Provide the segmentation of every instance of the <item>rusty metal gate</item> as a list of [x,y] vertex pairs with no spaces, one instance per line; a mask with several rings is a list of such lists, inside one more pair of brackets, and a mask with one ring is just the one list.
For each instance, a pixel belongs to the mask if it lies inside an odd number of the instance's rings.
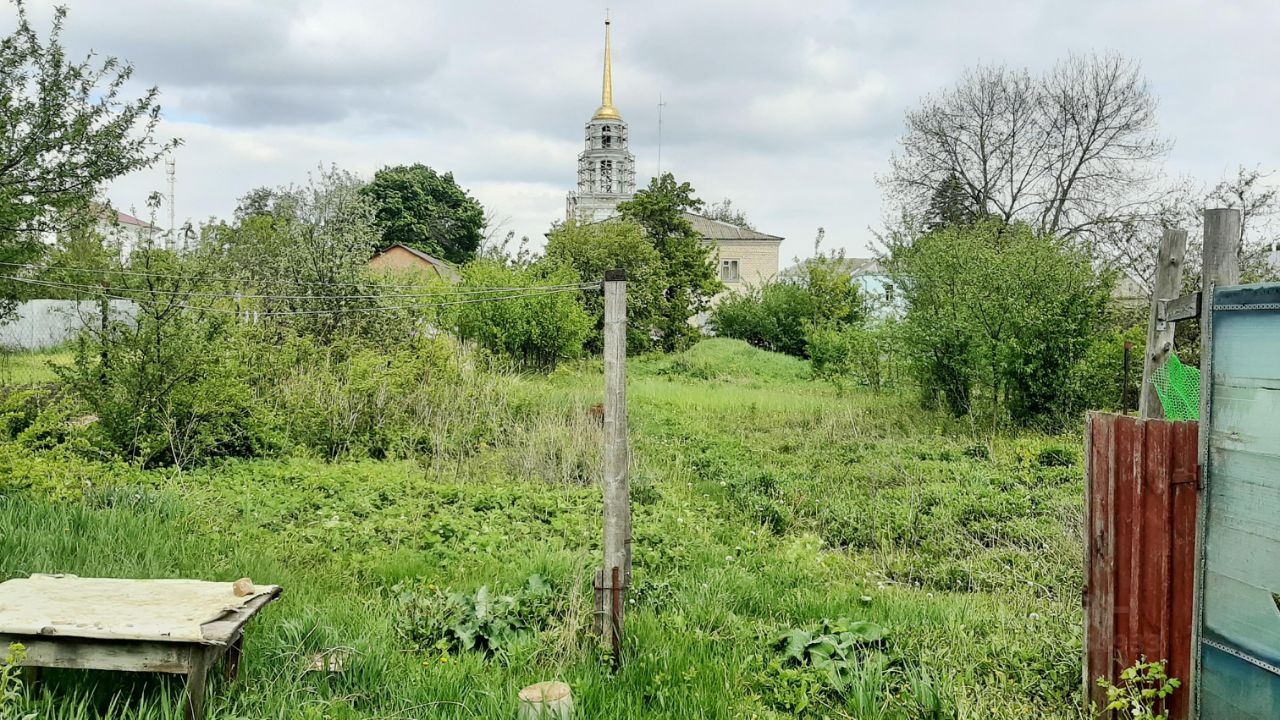
[[1200,560],[1196,586],[1196,670],[1193,687],[1201,720],[1273,720],[1280,717],[1280,283],[1217,288],[1205,310],[1204,326],[1210,330],[1210,351],[1203,375],[1207,397],[1201,442],[1204,490],[1201,506]]

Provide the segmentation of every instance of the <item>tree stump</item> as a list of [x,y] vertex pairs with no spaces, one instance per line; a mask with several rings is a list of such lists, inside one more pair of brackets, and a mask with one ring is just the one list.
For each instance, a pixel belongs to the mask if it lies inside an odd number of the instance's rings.
[[562,682],[550,681],[535,684],[522,689],[519,694],[519,711],[518,716],[520,720],[573,720],[573,706],[571,692],[569,686]]

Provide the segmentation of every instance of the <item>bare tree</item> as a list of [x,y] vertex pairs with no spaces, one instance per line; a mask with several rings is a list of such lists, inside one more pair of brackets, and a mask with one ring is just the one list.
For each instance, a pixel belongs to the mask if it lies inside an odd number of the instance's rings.
[[925,99],[919,108],[909,112],[900,151],[893,156],[890,175],[880,180],[894,201],[908,212],[922,213],[942,183],[958,178],[977,214],[1027,222],[1035,228],[1091,243],[1096,235],[1150,213],[1158,163],[1170,146],[1156,131],[1156,102],[1135,62],[1113,54],[1068,57],[1042,76],[1000,66],[984,66],[967,71],[957,86]]

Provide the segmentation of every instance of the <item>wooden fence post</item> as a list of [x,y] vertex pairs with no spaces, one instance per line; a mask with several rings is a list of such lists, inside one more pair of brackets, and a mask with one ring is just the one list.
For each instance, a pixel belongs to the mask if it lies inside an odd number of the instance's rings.
[[603,328],[605,379],[604,420],[604,461],[603,484],[604,514],[604,565],[600,576],[607,589],[603,592],[602,625],[614,651],[614,663],[621,661],[625,590],[631,583],[631,517],[628,475],[629,456],[626,399],[626,346],[627,338],[625,273],[621,270],[611,270],[604,274],[604,324]]
[[1151,380],[1153,372],[1162,366],[1172,351],[1175,332],[1175,323],[1160,320],[1162,302],[1174,299],[1180,296],[1182,271],[1187,241],[1187,231],[1179,229],[1165,229],[1159,246],[1153,286],[1152,302],[1147,335],[1146,350],[1139,403],[1139,414],[1141,418],[1163,417],[1159,397]]
[[1200,462],[1204,465],[1208,438],[1209,394],[1208,389],[1212,383],[1211,348],[1212,337],[1213,291],[1215,287],[1239,284],[1240,273],[1238,252],[1241,240],[1241,211],[1232,207],[1204,210],[1204,232],[1201,288],[1202,294],[1200,319],[1201,355],[1200,359],[1201,377],[1200,420],[1203,431],[1200,436],[1201,451]]

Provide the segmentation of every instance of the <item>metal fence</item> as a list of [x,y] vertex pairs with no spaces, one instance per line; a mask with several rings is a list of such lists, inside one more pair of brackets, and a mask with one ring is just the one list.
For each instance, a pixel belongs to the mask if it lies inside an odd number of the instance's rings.
[[[0,326],[0,347],[13,351],[29,351],[46,349],[60,345],[74,339],[88,323],[95,325],[101,322],[99,301],[38,299],[24,302],[18,306],[16,319]],[[125,300],[111,300],[109,312],[118,317],[133,318],[136,311],[135,303]]]

